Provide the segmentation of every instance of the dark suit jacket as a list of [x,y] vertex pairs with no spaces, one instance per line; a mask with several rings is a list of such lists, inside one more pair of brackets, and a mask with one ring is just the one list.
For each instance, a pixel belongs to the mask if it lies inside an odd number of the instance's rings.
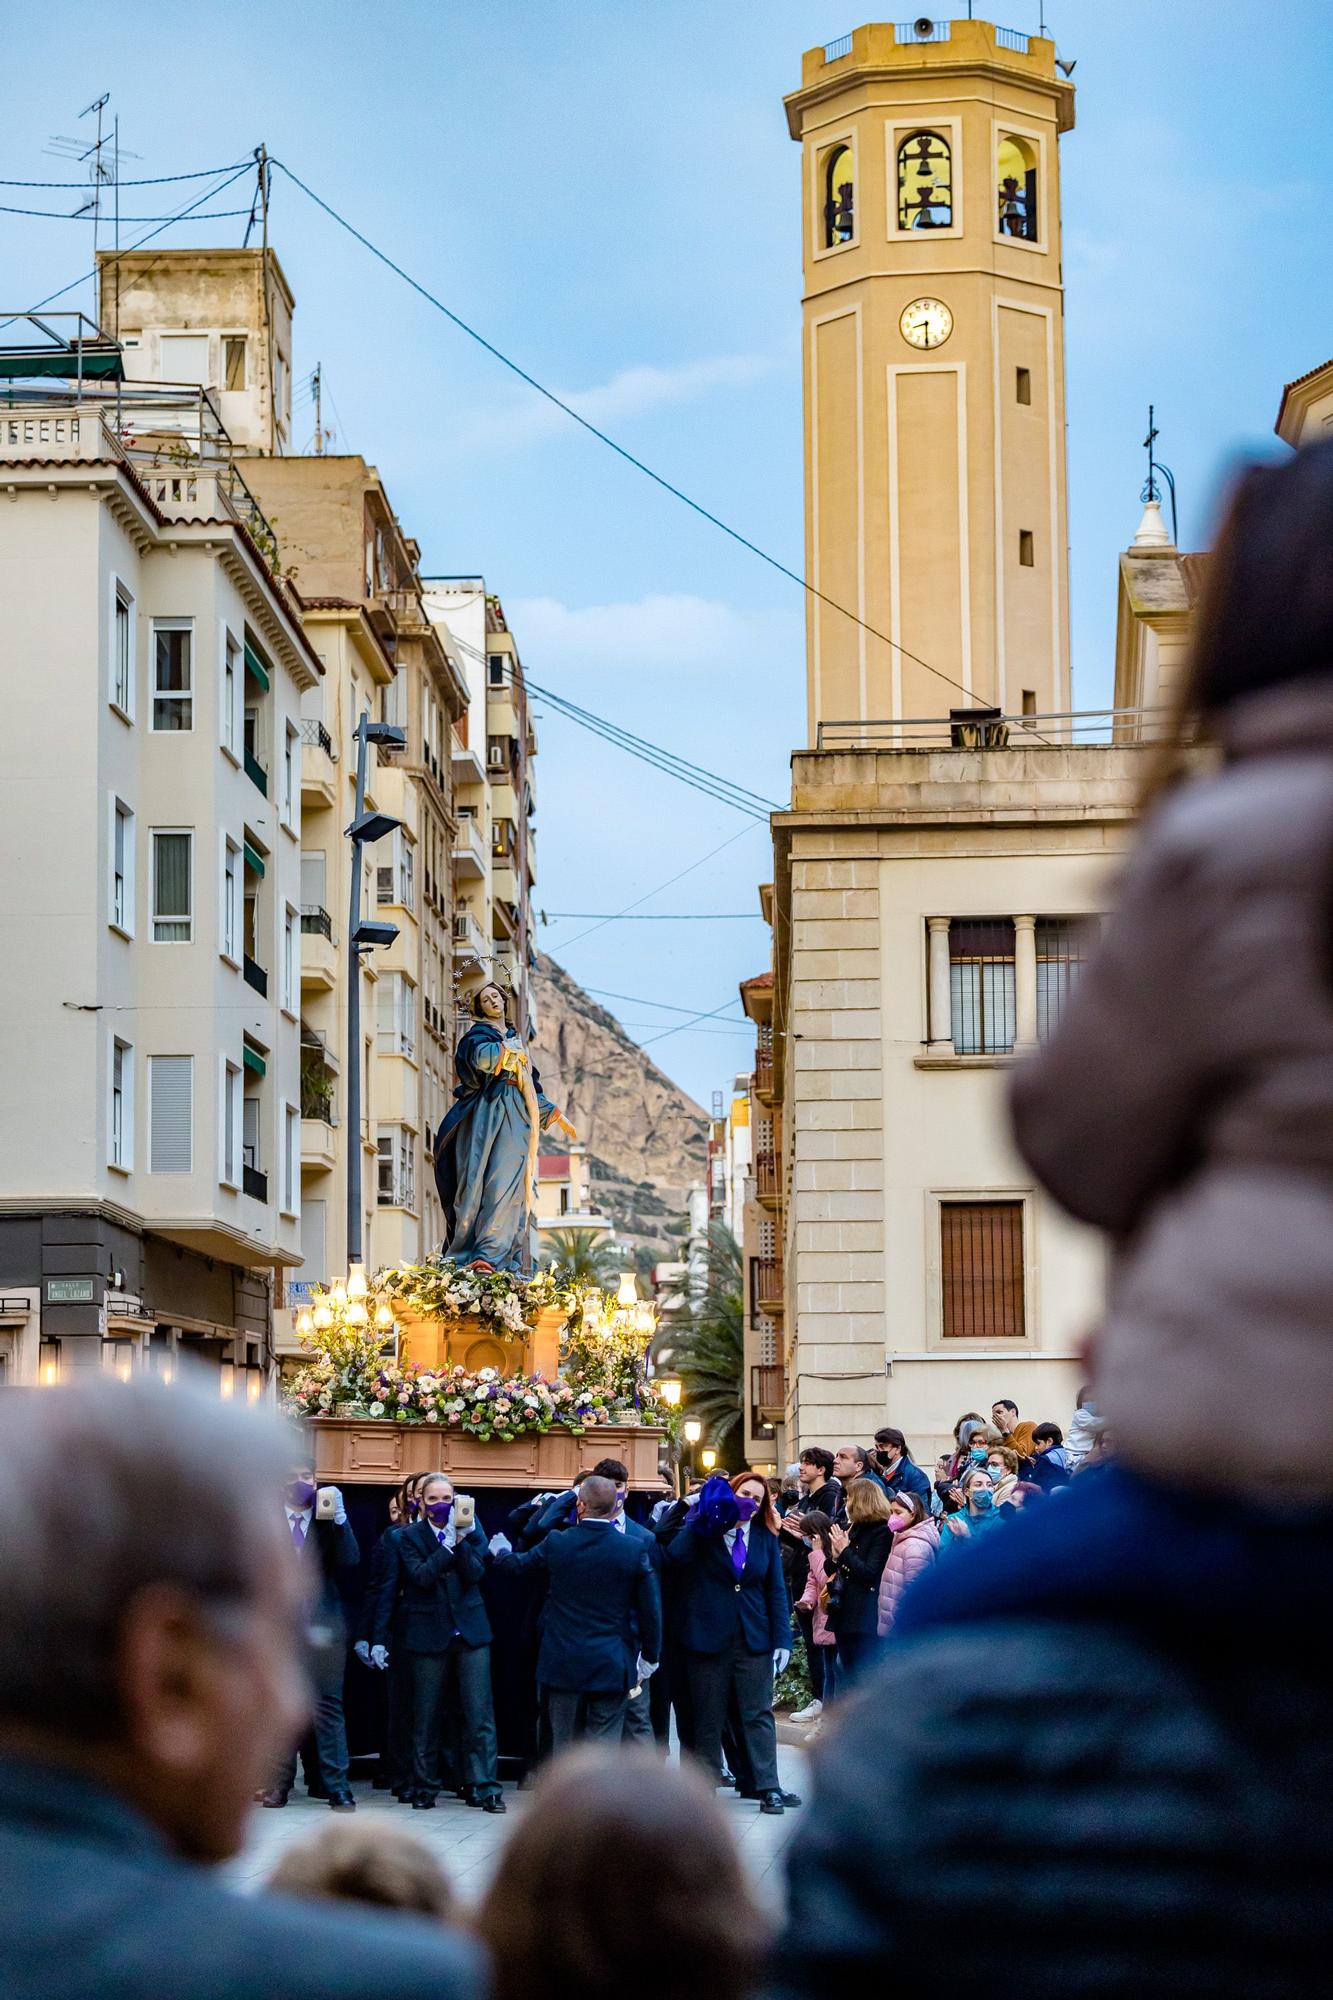
[[879,1586],[892,1544],[892,1533],[886,1522],[859,1522],[850,1528],[850,1543],[834,1564],[839,1581],[828,1621],[839,1636],[875,1634],[877,1629]]
[[270,1895],[239,1896],[211,1870],[172,1856],[155,1830],[118,1796],[57,1767],[0,1758],[0,1876],[6,1892],[0,1904],[0,1985],[9,2000],[152,2000],[169,1993],[172,2000],[287,2000],[287,1996],[318,1995],[320,2000],[403,2000],[404,1994],[430,1994],[433,2000],[479,2000],[485,1986],[477,1951],[459,1935],[398,1912],[380,1914],[330,1902],[308,1903]]
[[565,1690],[617,1693],[633,1685],[638,1652],[654,1662],[660,1659],[662,1634],[660,1590],[646,1536],[618,1533],[610,1524],[582,1521],[566,1532],[551,1534],[534,1550],[501,1558],[501,1566],[545,1572],[549,1592],[536,1674],[541,1685]]
[[390,1599],[389,1616],[397,1599],[400,1567],[396,1541],[398,1528],[390,1525],[380,1536],[373,1551],[368,1568],[367,1583],[358,1612],[353,1636],[358,1642],[381,1643],[375,1636],[381,1598],[388,1592]]
[[754,1521],[750,1525],[746,1562],[738,1583],[729,1547],[719,1535],[702,1531],[693,1512],[664,1551],[668,1572],[678,1568],[683,1578],[680,1617],[681,1638],[687,1650],[705,1654],[721,1653],[738,1637],[742,1649],[755,1655],[791,1646],[790,1607],[784,1580],[778,1537]]
[[[456,1637],[471,1647],[489,1644],[493,1636],[479,1589],[489,1544],[478,1523],[451,1548],[440,1545],[429,1522],[419,1522],[401,1531],[396,1542],[401,1578],[400,1617],[403,1647],[410,1653],[445,1652]],[[387,1644],[387,1618],[384,1637],[377,1632],[376,1643]]]
[[360,1562],[359,1547],[349,1522],[338,1525],[331,1520],[318,1520],[312,1515],[302,1552],[315,1596],[314,1622],[329,1624],[345,1638],[346,1620],[339,1580]]

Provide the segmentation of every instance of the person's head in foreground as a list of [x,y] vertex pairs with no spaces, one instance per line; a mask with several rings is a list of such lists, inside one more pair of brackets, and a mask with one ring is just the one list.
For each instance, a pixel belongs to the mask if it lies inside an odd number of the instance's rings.
[[272,1503],[291,1476],[291,1436],[247,1410],[172,1387],[97,1382],[0,1400],[0,1752],[49,1760],[98,1780],[133,1803],[179,1853],[208,1861],[230,1856],[242,1842],[248,1804],[300,1732],[310,1702],[303,1649],[304,1589],[283,1511]]
[[411,1912],[447,1923],[456,1916],[456,1901],[448,1878],[432,1850],[418,1837],[378,1819],[363,1825],[336,1821],[285,1850],[269,1876],[267,1886],[271,1890],[298,1897],[359,1903]]
[[602,2000],[741,2000],[757,1974],[763,1925],[722,1809],[706,1779],[688,1764],[668,1764],[648,1750],[589,1747],[568,1752],[543,1770],[526,1812],[511,1834],[475,1922],[495,1961],[494,2000],[527,2000],[544,1993]]

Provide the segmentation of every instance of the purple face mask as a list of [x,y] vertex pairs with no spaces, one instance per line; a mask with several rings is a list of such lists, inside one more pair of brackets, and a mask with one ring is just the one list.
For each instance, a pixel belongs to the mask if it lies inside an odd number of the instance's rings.
[[752,1519],[759,1509],[759,1502],[751,1496],[742,1494],[737,1494],[736,1499],[739,1521],[745,1523]]
[[427,1503],[425,1511],[433,1525],[437,1527],[444,1527],[448,1522],[453,1504],[452,1500],[435,1500]]
[[304,1511],[310,1504],[316,1495],[316,1488],[313,1483],[303,1480],[293,1480],[289,1485],[286,1492],[287,1503],[295,1510]]
[[419,1504],[416,1498],[410,1496],[406,1502],[406,1509],[408,1518],[415,1518],[419,1511]]

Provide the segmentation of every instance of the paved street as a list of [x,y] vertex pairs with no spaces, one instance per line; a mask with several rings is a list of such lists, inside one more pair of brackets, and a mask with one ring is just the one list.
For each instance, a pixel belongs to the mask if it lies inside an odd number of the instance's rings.
[[[467,1808],[455,1798],[442,1798],[433,1813],[413,1813],[362,1781],[353,1785],[361,1821],[384,1817],[420,1836],[439,1854],[456,1888],[470,1902],[484,1893],[502,1843],[527,1803],[526,1796],[506,1785],[505,1795],[509,1810],[504,1819]],[[255,1809],[247,1847],[228,1872],[235,1883],[247,1889],[260,1885],[285,1847],[330,1822],[328,1806],[295,1792],[283,1810]],[[741,1852],[764,1903],[775,1915],[781,1908],[782,1885],[779,1857],[799,1822],[800,1814],[791,1811],[779,1818],[762,1815],[755,1804],[723,1794],[729,1820],[739,1840]],[[800,1749],[779,1745],[779,1765],[784,1788],[805,1792],[805,1758]]]

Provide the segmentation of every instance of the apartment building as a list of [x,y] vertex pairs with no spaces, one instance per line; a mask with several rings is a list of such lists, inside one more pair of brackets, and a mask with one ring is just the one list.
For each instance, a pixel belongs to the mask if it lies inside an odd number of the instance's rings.
[[206,1369],[225,1394],[261,1394],[268,1364],[273,1280],[300,1263],[301,701],[323,678],[295,590],[275,573],[273,531],[237,469],[214,403],[196,387],[148,389],[122,384],[120,352],[86,324],[10,320],[0,357],[0,474],[6,498],[0,541],[4,604],[0,660],[9,709],[0,754],[0,901],[7,947],[0,979],[6,1145],[0,1153],[0,1375],[19,1382],[49,1382],[86,1369]]
[[452,762],[457,820],[452,854],[454,889],[453,937],[455,998],[461,1017],[469,994],[490,978],[498,978],[513,993],[516,1024],[529,1040],[536,1032],[536,1008],[532,977],[535,960],[533,889],[536,881],[535,780],[536,737],[518,648],[498,596],[487,591],[483,577],[428,578],[425,593],[427,611],[465,683],[468,703],[452,730]]

